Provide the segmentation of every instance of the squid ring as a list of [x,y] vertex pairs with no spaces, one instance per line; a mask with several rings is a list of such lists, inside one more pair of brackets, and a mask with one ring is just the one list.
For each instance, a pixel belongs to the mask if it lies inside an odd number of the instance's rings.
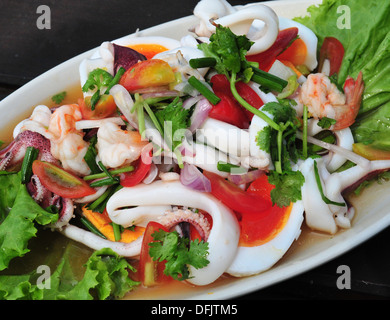
[[196,285],[205,285],[213,282],[220,277],[231,264],[236,254],[240,232],[238,223],[233,212],[208,193],[204,193],[190,189],[184,186],[178,181],[157,181],[148,185],[142,184],[134,187],[121,189],[111,197],[106,206],[107,212],[111,220],[115,223],[121,219],[124,208],[131,206],[156,205],[172,205],[183,206],[200,209],[209,213],[213,220],[213,225],[210,231],[208,238],[209,249],[207,258],[210,262],[206,267],[199,269],[189,266],[190,276],[189,282]]

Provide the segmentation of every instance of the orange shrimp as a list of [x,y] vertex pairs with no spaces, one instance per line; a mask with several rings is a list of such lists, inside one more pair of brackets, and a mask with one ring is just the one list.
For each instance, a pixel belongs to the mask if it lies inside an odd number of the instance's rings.
[[359,111],[361,103],[363,93],[364,89],[364,83],[362,77],[362,72],[359,72],[356,81],[351,77],[347,78],[344,84],[344,90],[346,98],[346,104],[337,108],[336,109],[336,118],[337,122],[334,126],[334,130],[338,130],[349,127],[354,123]]
[[340,130],[348,127],[353,124],[358,113],[360,107],[364,85],[362,78],[362,73],[360,72],[356,80],[356,82],[352,77],[348,77],[344,84],[344,93],[340,92],[336,86],[330,80],[326,75],[319,73],[309,75],[306,82],[303,84],[299,94],[299,99],[301,103],[307,106],[310,113],[315,119],[319,119],[326,117],[337,120],[332,129],[335,130]]

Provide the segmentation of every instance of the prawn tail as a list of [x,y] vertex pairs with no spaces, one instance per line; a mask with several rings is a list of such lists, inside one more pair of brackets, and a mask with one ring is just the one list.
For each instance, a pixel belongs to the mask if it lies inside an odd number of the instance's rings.
[[345,110],[343,110],[341,115],[338,117],[338,122],[334,125],[334,130],[339,130],[350,126],[354,123],[357,116],[359,112],[362,98],[364,89],[364,84],[363,79],[362,72],[360,71],[355,81],[350,75],[346,80],[344,84],[344,89],[346,100]]

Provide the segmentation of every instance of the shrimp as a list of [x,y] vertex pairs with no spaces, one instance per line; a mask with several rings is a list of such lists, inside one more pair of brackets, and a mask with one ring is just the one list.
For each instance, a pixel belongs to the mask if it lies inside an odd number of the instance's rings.
[[107,122],[100,127],[97,133],[97,143],[96,147],[98,151],[98,158],[102,161],[103,165],[109,168],[114,168],[129,164],[139,158],[142,150],[148,143],[147,141],[143,141],[138,131],[123,130],[116,124],[111,122]]
[[87,175],[90,173],[90,169],[84,159],[86,153],[89,145],[83,138],[83,134],[81,130],[76,130],[76,122],[82,119],[82,115],[79,107],[76,103],[69,105],[64,105],[56,109],[51,116],[48,130],[52,136],[51,141],[51,152],[56,159],[60,160],[64,169],[68,170],[79,175]]
[[338,90],[337,86],[330,81],[329,77],[321,73],[311,74],[307,77],[307,81],[303,84],[299,93],[299,99],[301,103],[307,106],[310,113],[316,120],[325,117],[335,119],[336,123],[332,129],[335,130],[340,130],[351,126],[354,122],[360,107],[364,85],[362,78],[362,73],[360,72],[355,81],[352,77],[348,77],[344,84],[344,93]]

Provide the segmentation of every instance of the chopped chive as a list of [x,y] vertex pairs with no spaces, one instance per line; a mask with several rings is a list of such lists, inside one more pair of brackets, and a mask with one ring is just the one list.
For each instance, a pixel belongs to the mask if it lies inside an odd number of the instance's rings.
[[321,195],[322,200],[327,204],[330,204],[338,206],[345,206],[345,203],[337,202],[335,202],[329,199],[324,195],[322,186],[319,174],[317,165],[317,161],[314,161],[314,169],[315,177],[317,184],[319,190]]
[[103,164],[100,160],[98,163],[99,166],[108,177],[113,178],[112,174],[111,174]]
[[84,157],[84,159],[93,174],[94,174],[102,172],[102,171],[98,165],[97,166],[96,159],[97,153],[95,147],[97,140],[97,136],[95,135],[90,141],[90,145],[89,145],[86,153]]
[[156,128],[160,133],[162,136],[163,134],[163,129],[161,127],[159,122],[154,113],[149,106],[149,104],[144,101],[144,105],[143,103],[144,108],[147,112],[149,116]]
[[192,86],[202,94],[211,104],[215,105],[220,102],[220,98],[217,96],[204,85],[203,83],[193,76],[191,76],[188,80],[189,84]]
[[120,230],[122,229],[121,226],[113,222],[111,223],[110,223],[113,228],[114,236],[115,241],[120,241],[122,236],[121,235],[122,231]]
[[305,104],[303,107],[303,137],[302,141],[303,145],[303,155],[304,159],[306,159],[308,154],[307,148],[308,148],[307,138],[308,122],[308,108]]
[[287,81],[269,73],[257,68],[252,67],[253,73],[254,73],[251,79],[252,81],[257,83],[266,88],[273,91],[282,92],[284,88],[285,87],[286,87],[288,83]]
[[107,239],[106,236],[103,235],[88,219],[84,217],[81,217],[80,220],[85,227],[90,231],[95,234],[105,239]]
[[145,125],[144,110],[143,103],[140,103],[137,107],[138,126],[139,132],[141,135],[141,137],[144,137]]
[[103,212],[110,197],[116,192],[122,188],[122,186],[120,185],[114,185],[110,187],[100,196],[100,197],[93,202],[87,205],[88,208],[93,211],[102,213]]
[[195,69],[199,68],[210,67],[214,67],[216,64],[216,59],[212,57],[201,57],[203,58],[198,58],[190,59],[189,62],[190,66]]
[[219,171],[226,172],[233,172],[236,174],[244,173],[248,171],[244,168],[233,164],[220,161],[219,160],[217,164],[217,168]]
[[[131,166],[121,168],[108,171],[112,176],[127,172],[133,171],[135,167]],[[89,180],[93,180],[103,178],[107,176],[108,175],[104,172],[100,172],[102,173],[93,174],[86,176],[83,177],[83,179],[87,181]]]
[[32,172],[32,163],[37,159],[39,152],[39,150],[33,147],[29,146],[26,150],[21,169],[22,180],[22,184],[25,184],[29,182],[33,173]]
[[119,183],[119,179],[116,177],[109,177],[107,178],[98,180],[91,183],[90,186],[94,188],[95,187],[99,187],[103,186],[116,184]]

